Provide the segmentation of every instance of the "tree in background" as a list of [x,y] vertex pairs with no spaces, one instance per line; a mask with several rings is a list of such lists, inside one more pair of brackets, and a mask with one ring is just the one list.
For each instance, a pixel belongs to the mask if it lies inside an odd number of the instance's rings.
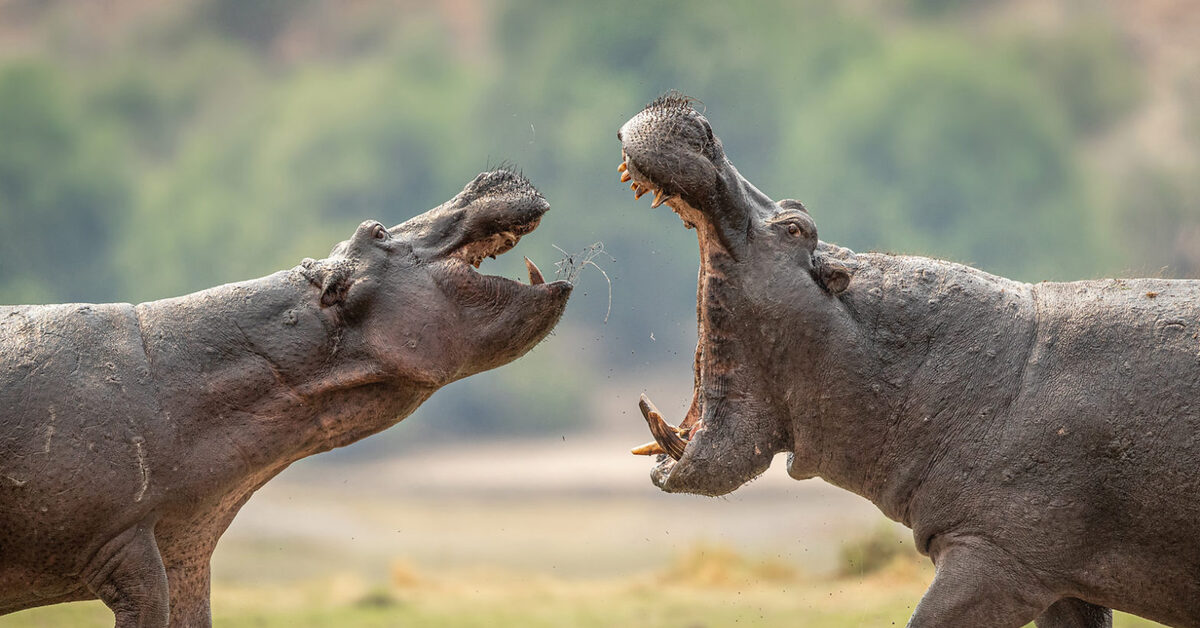
[[115,274],[111,261],[118,235],[133,201],[127,174],[119,168],[123,146],[93,130],[52,69],[41,65],[22,63],[0,68],[0,235],[0,292],[8,302],[45,302],[105,299],[121,281]]
[[[375,217],[392,225],[447,199],[480,170],[511,159],[533,179],[553,206],[545,224],[519,246],[549,273],[559,246],[571,252],[600,240],[616,261],[601,260],[613,281],[610,317],[607,286],[597,274],[584,274],[557,337],[518,364],[441,392],[411,422],[429,431],[488,433],[566,429],[591,422],[589,396],[604,394],[608,378],[646,378],[664,364],[687,365],[694,346],[695,240],[666,209],[651,211],[617,182],[617,127],[651,98],[672,87],[700,98],[735,163],[771,196],[802,198],[813,212],[824,238],[859,249],[938,255],[1024,280],[1071,279],[1172,264],[1176,274],[1200,267],[1200,224],[1194,166],[1150,166],[1104,144],[1154,94],[1119,22],[1102,12],[1034,29],[996,19],[1010,2],[993,0],[964,9],[941,0],[855,5],[775,0],[740,5],[681,2],[460,2],[430,3],[192,0],[127,10],[55,3],[24,6],[21,20],[0,26],[35,44],[18,57],[0,46],[0,302],[146,300],[257,276],[324,254],[362,220]],[[485,262],[484,272],[520,276],[519,254]],[[407,439],[373,441],[382,452]]]

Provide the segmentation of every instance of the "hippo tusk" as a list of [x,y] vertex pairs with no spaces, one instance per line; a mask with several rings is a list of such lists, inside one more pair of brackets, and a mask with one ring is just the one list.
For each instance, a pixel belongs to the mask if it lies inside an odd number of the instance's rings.
[[524,259],[527,269],[530,281],[530,285],[540,285],[545,283],[543,275],[534,262],[526,256]]
[[663,418],[661,414],[644,393],[639,400],[639,407],[648,424],[657,444],[669,455],[675,460],[679,460],[684,454],[687,444],[680,436],[677,428],[668,424]]

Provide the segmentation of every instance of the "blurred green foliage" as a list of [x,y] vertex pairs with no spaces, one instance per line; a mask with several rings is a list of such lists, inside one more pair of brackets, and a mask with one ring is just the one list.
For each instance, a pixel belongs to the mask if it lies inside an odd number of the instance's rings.
[[113,138],[89,127],[80,109],[68,100],[62,80],[48,67],[22,63],[0,68],[0,232],[0,291],[5,301],[90,300],[107,298],[120,285],[111,262],[123,217],[130,211],[132,198],[130,176],[119,167],[120,146],[114,146]]
[[898,40],[836,79],[815,112],[797,119],[788,139],[797,149],[787,156],[785,171],[801,173],[799,188],[807,194],[822,235],[855,248],[867,248],[902,241],[907,247],[971,263],[996,272],[1032,279],[1070,279],[1095,268],[1100,239],[1088,225],[1089,203],[1072,155],[1062,112],[1038,94],[1038,85],[1006,59],[960,41],[922,34]]
[[[1193,170],[1145,167],[1115,181],[1091,159],[1097,141],[1141,107],[1148,89],[1130,45],[1104,13],[1048,30],[986,29],[978,17],[1000,0],[966,11],[940,1],[915,1],[867,11],[824,2],[693,3],[473,1],[417,4],[193,0],[113,14],[97,22],[94,7],[67,3],[23,4],[8,29],[24,33],[31,46],[0,54],[0,303],[155,299],[267,273],[325,253],[365,218],[399,222],[449,198],[482,169],[512,159],[541,188],[555,209],[520,248],[547,269],[558,256],[551,243],[572,251],[601,240],[617,260],[604,266],[613,280],[612,317],[603,325],[608,290],[597,273],[585,274],[557,338],[525,361],[440,392],[431,403],[440,427],[458,432],[540,431],[582,425],[598,373],[689,364],[693,334],[695,240],[665,211],[651,212],[616,181],[617,127],[647,101],[673,87],[699,98],[739,169],[775,198],[799,197],[811,208],[823,238],[861,249],[882,249],[950,257],[1024,280],[1080,278],[1168,262],[1189,273],[1200,260],[1157,241],[1181,221],[1199,221]],[[487,263],[486,272],[521,274],[518,254]],[[1130,201],[1146,208],[1146,220],[1127,211]]]
[[1049,37],[1027,37],[1017,44],[1017,57],[1021,68],[1028,68],[1052,106],[1059,108],[1076,134],[1085,135],[1103,132],[1131,111],[1139,103],[1145,86],[1138,81],[1139,68],[1133,49],[1114,32],[1114,25],[1085,20]]

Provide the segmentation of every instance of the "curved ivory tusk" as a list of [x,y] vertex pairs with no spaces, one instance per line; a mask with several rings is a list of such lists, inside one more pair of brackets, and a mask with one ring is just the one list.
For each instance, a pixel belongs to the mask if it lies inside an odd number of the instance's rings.
[[680,437],[676,428],[668,424],[663,418],[661,414],[644,393],[639,400],[639,407],[658,445],[675,460],[679,460],[684,454],[687,443]]

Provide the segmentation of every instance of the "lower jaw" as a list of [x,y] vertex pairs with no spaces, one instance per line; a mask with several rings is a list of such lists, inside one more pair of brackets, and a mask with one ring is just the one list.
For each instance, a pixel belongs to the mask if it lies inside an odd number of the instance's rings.
[[670,474],[677,462],[664,454],[659,456],[658,463],[651,469],[651,479],[653,484],[660,489],[664,490],[668,490],[667,484]]

